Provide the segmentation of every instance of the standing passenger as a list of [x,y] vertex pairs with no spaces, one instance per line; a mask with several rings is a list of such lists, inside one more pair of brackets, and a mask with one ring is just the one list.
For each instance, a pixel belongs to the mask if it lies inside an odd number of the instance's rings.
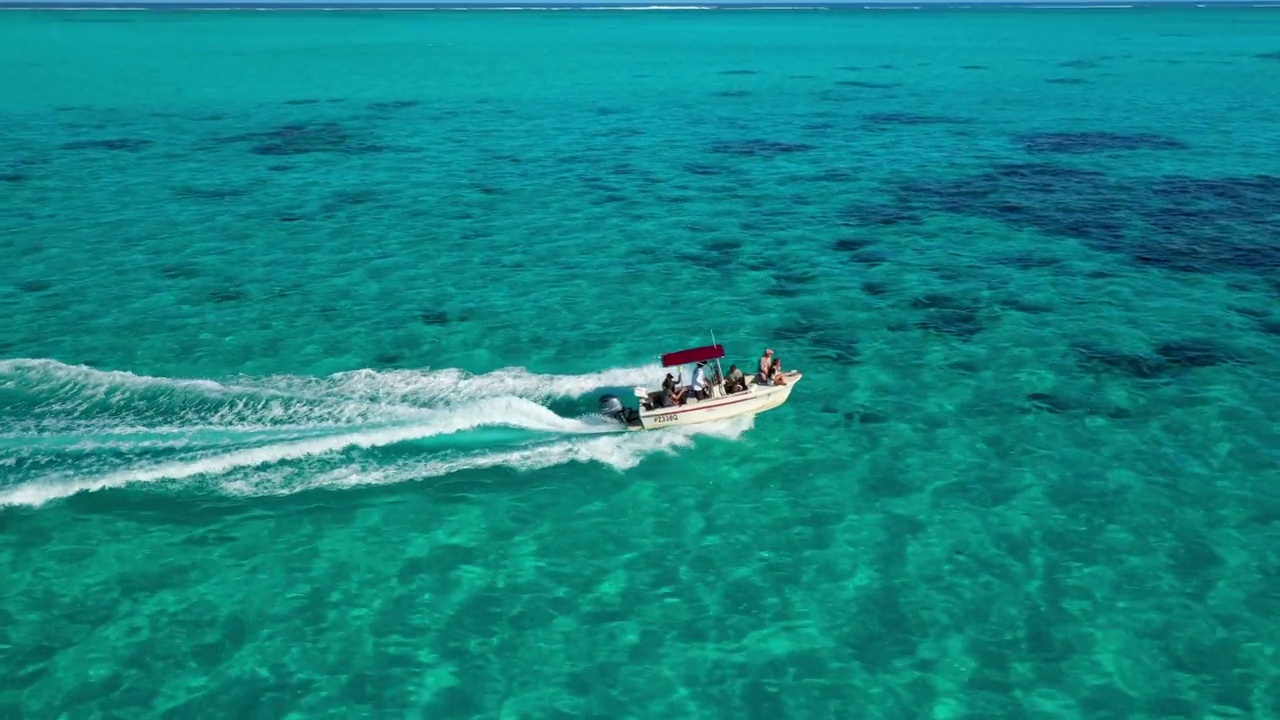
[[693,396],[701,400],[706,398],[708,394],[706,390],[705,362],[698,362],[692,376],[690,386],[690,390]]
[[773,351],[767,348],[759,360],[758,367],[758,371],[756,379],[758,384],[766,384],[770,381],[771,361]]

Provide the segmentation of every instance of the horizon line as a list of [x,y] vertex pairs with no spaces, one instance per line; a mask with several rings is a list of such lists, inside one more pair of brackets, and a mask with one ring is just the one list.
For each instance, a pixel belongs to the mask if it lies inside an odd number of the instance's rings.
[[633,0],[572,0],[541,2],[494,0],[459,2],[412,0],[351,0],[344,2],[318,2],[314,0],[278,0],[263,2],[245,2],[234,0],[208,0],[192,2],[181,0],[153,0],[141,2],[125,2],[113,0],[0,0],[0,9],[44,9],[84,10],[105,9],[172,10],[195,9],[290,9],[309,10],[477,9],[499,10],[574,9],[722,10],[743,9],[919,9],[925,7],[959,9],[1009,8],[1044,9],[1131,9],[1178,6],[1201,8],[1216,7],[1280,9],[1280,3],[1255,0],[968,0],[832,0],[825,2],[764,2],[728,0],[707,3],[691,2],[637,2]]

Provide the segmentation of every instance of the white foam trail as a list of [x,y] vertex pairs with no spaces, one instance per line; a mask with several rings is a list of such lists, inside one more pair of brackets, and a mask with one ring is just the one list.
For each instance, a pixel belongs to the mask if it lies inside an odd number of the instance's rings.
[[754,416],[743,416],[719,422],[649,431],[612,433],[595,437],[578,437],[530,447],[448,458],[404,463],[389,467],[370,467],[352,464],[315,474],[303,482],[283,482],[284,478],[262,475],[229,481],[221,485],[224,491],[241,496],[287,495],[305,491],[395,484],[440,477],[463,471],[504,467],[523,472],[534,471],[573,462],[601,464],[622,472],[635,467],[646,457],[657,453],[672,454],[681,449],[693,447],[698,436],[735,440],[754,426]]
[[280,442],[208,456],[130,468],[94,477],[82,478],[72,473],[60,473],[26,483],[16,488],[0,491],[0,505],[23,505],[36,506],[81,492],[120,487],[133,483],[147,483],[163,480],[178,480],[204,475],[224,474],[234,469],[270,464],[354,448],[370,448],[454,433],[483,426],[516,428],[557,433],[594,434],[605,432],[626,432],[607,425],[560,417],[548,409],[523,398],[500,397],[481,400],[471,404],[432,412],[426,421],[409,425]]
[[5,434],[18,430],[29,433],[22,423],[35,423],[45,431],[84,432],[75,422],[87,416],[102,429],[118,426],[150,426],[161,420],[178,426],[207,425],[270,428],[286,423],[333,427],[359,423],[421,420],[423,408],[462,404],[482,398],[510,396],[539,400],[582,396],[600,388],[655,384],[663,369],[656,364],[578,375],[534,374],[522,368],[506,368],[478,375],[455,369],[427,370],[360,370],[323,377],[280,376],[242,377],[226,382],[141,376],[121,371],[105,371],[43,359],[0,360],[0,391],[15,389],[40,401],[34,418],[16,418]]
[[351,396],[388,401],[442,402],[458,398],[470,399],[506,395],[542,400],[560,397],[577,397],[602,387],[626,387],[644,384],[655,384],[662,376],[663,368],[657,363],[650,365],[615,369],[582,375],[547,375],[533,374],[522,368],[506,368],[479,375],[455,369],[435,370],[400,370],[384,371],[362,370],[338,374],[328,378],[334,386],[323,388]]
[[381,398],[413,396],[435,400],[456,397],[472,399],[485,396],[514,395],[531,398],[572,397],[606,386],[628,386],[660,379],[663,368],[656,363],[577,375],[535,374],[517,366],[476,375],[459,369],[372,370],[364,369],[339,373],[323,378],[293,376],[241,377],[233,384],[204,379],[183,379],[145,376],[123,371],[104,371],[81,365],[69,365],[53,359],[23,359],[0,360],[0,382],[15,382],[15,374],[26,373],[33,387],[60,389],[73,382],[81,393],[93,388],[104,390],[122,387],[194,389],[209,393],[249,393],[285,396],[297,392],[309,393],[338,391],[349,395]]
[[[752,420],[630,433],[592,413],[580,419],[563,418],[535,401],[582,396],[604,388],[654,383],[664,370],[657,364],[578,375],[539,375],[514,367],[477,375],[455,369],[433,370],[355,371],[323,377],[278,376],[188,380],[100,370],[42,359],[0,360],[0,468],[11,468],[11,487],[0,488],[0,505],[38,506],[79,493],[142,483],[202,481],[227,493],[278,494],[317,488],[409,481],[473,469],[500,467],[529,470],[571,462],[595,462],[624,471],[654,452],[672,452],[691,445],[695,436],[735,437],[750,427]],[[500,434],[501,447],[483,447],[462,439],[426,451],[431,457],[407,461],[399,452],[362,460],[361,450],[483,428],[508,428],[555,435],[532,444],[528,436]],[[484,432],[468,436],[483,444],[494,440]]]

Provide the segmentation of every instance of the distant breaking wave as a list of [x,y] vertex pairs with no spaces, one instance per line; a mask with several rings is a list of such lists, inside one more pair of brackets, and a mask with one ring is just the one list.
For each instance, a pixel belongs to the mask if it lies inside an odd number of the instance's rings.
[[582,375],[537,375],[515,367],[477,375],[454,369],[345,372],[326,377],[277,376],[187,380],[99,370],[42,359],[0,360],[0,505],[36,506],[79,493],[143,484],[250,496],[288,494],[304,490],[404,482],[469,470],[500,467],[533,470],[571,462],[597,463],[623,471],[638,464],[646,455],[689,447],[699,434],[734,438],[751,427],[751,420],[656,432],[625,432],[593,413],[594,397],[579,417],[562,417],[540,402],[583,397],[603,388],[630,387],[660,378],[660,366],[620,368]]

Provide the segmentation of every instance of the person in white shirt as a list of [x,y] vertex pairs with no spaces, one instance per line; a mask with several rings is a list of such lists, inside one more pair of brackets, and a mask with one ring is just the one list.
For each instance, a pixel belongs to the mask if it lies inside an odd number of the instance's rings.
[[699,399],[705,399],[708,395],[705,368],[705,362],[698,362],[692,376],[690,384],[690,391],[693,396]]

